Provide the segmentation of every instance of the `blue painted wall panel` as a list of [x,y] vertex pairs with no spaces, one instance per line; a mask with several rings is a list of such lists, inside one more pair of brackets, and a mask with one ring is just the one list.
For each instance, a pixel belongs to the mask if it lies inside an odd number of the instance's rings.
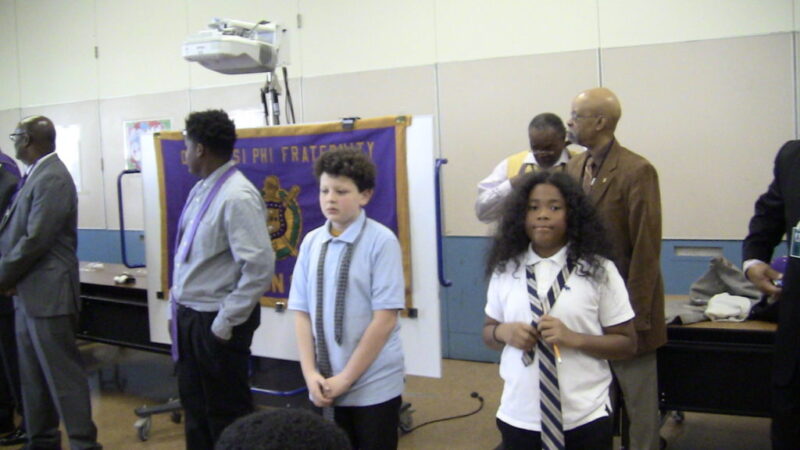
[[[84,261],[114,263],[123,264],[120,237],[118,230],[83,229],[78,229],[78,257],[80,261]],[[127,255],[128,262],[131,264],[145,264],[143,231],[126,231]]]

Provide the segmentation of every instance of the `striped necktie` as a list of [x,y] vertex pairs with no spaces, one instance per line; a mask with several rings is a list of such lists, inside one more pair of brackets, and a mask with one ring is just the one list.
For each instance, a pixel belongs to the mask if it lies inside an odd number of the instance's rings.
[[[333,372],[324,329],[323,305],[324,301],[324,283],[325,262],[328,246],[331,240],[327,240],[322,246],[317,267],[316,281],[317,281],[315,314],[316,348],[317,366],[321,375],[326,378],[333,376]],[[343,323],[345,307],[345,297],[349,279],[350,265],[354,250],[369,223],[365,221],[355,240],[351,243],[345,243],[347,247],[341,257],[336,287],[334,318],[334,332],[336,344],[341,345],[343,333]],[[323,408],[323,416],[333,422],[333,408]]]
[[[547,343],[542,339],[538,339],[536,349],[539,354],[539,378],[542,433],[542,448],[548,450],[565,448],[560,392],[556,359],[552,345]],[[533,316],[531,325],[536,328],[541,317],[547,314],[564,288],[572,270],[572,264],[566,264],[562,269],[548,292],[547,297],[544,301],[539,298],[533,264],[526,267],[527,286],[530,305]],[[525,366],[531,365],[534,358],[534,350],[523,353],[522,361]]]

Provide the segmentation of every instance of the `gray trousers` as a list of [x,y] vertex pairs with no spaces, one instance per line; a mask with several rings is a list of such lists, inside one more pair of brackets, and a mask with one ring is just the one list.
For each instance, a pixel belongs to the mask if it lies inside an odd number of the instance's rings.
[[629,360],[609,361],[623,394],[624,404],[630,421],[629,438],[629,450],[659,450],[659,443],[660,417],[658,399],[657,368],[656,352],[652,351],[638,356]]
[[92,420],[88,382],[75,340],[75,328],[77,324],[77,315],[67,315],[51,317],[29,317],[21,308],[17,308],[15,315],[16,334],[19,358],[21,384],[25,418],[30,446],[34,448],[60,448],[59,417],[63,420],[69,439],[71,449],[95,449],[102,448],[97,442],[97,430]]

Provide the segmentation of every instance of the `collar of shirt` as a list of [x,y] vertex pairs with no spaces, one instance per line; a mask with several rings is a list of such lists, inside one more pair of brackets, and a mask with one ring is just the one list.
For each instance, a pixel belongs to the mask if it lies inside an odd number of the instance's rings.
[[[562,152],[558,160],[554,163],[553,167],[558,166],[563,164],[567,164],[570,158],[569,152],[566,146]],[[532,151],[529,150],[524,160],[523,159],[523,164],[533,164],[537,166],[540,166],[537,161]]]
[[213,172],[200,182],[201,184],[200,190],[204,191],[211,188],[219,178],[234,164],[233,160],[230,160],[215,170]]
[[362,209],[357,219],[338,236],[333,236],[330,232],[331,225],[330,220],[327,220],[324,228],[326,237],[323,242],[330,240],[339,240],[351,244],[356,240],[360,233],[361,229],[365,226],[366,218],[366,212]]
[[552,256],[547,258],[543,258],[538,255],[532,248],[533,247],[529,245],[526,255],[526,261],[525,265],[528,266],[545,260],[550,261],[554,264],[556,264],[559,268],[564,266],[567,261],[567,254],[566,256],[567,247],[566,245],[560,249],[557,253]]
[[[615,142],[615,138],[613,138],[605,148],[594,153],[590,152],[589,153],[596,167],[598,172],[604,161],[608,155]],[[596,177],[597,173],[594,174]]]
[[31,176],[34,171],[40,164],[42,162],[54,156],[57,152],[53,151],[35,161],[32,165],[27,168],[26,172],[25,172],[27,176]]

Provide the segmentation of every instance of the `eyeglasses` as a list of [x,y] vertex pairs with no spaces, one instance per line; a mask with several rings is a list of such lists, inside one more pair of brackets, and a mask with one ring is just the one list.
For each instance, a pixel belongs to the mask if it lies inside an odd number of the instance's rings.
[[571,113],[573,114],[569,118],[573,120],[584,119],[590,119],[600,117],[604,117],[599,114],[579,114]]
[[572,113],[571,116],[571,121],[575,121],[579,119],[589,118],[593,118],[604,117],[601,115],[582,115],[574,113]]
[[9,135],[9,137],[12,142],[16,142],[17,141],[19,136],[27,135],[29,133],[22,131],[20,132],[14,132]]

